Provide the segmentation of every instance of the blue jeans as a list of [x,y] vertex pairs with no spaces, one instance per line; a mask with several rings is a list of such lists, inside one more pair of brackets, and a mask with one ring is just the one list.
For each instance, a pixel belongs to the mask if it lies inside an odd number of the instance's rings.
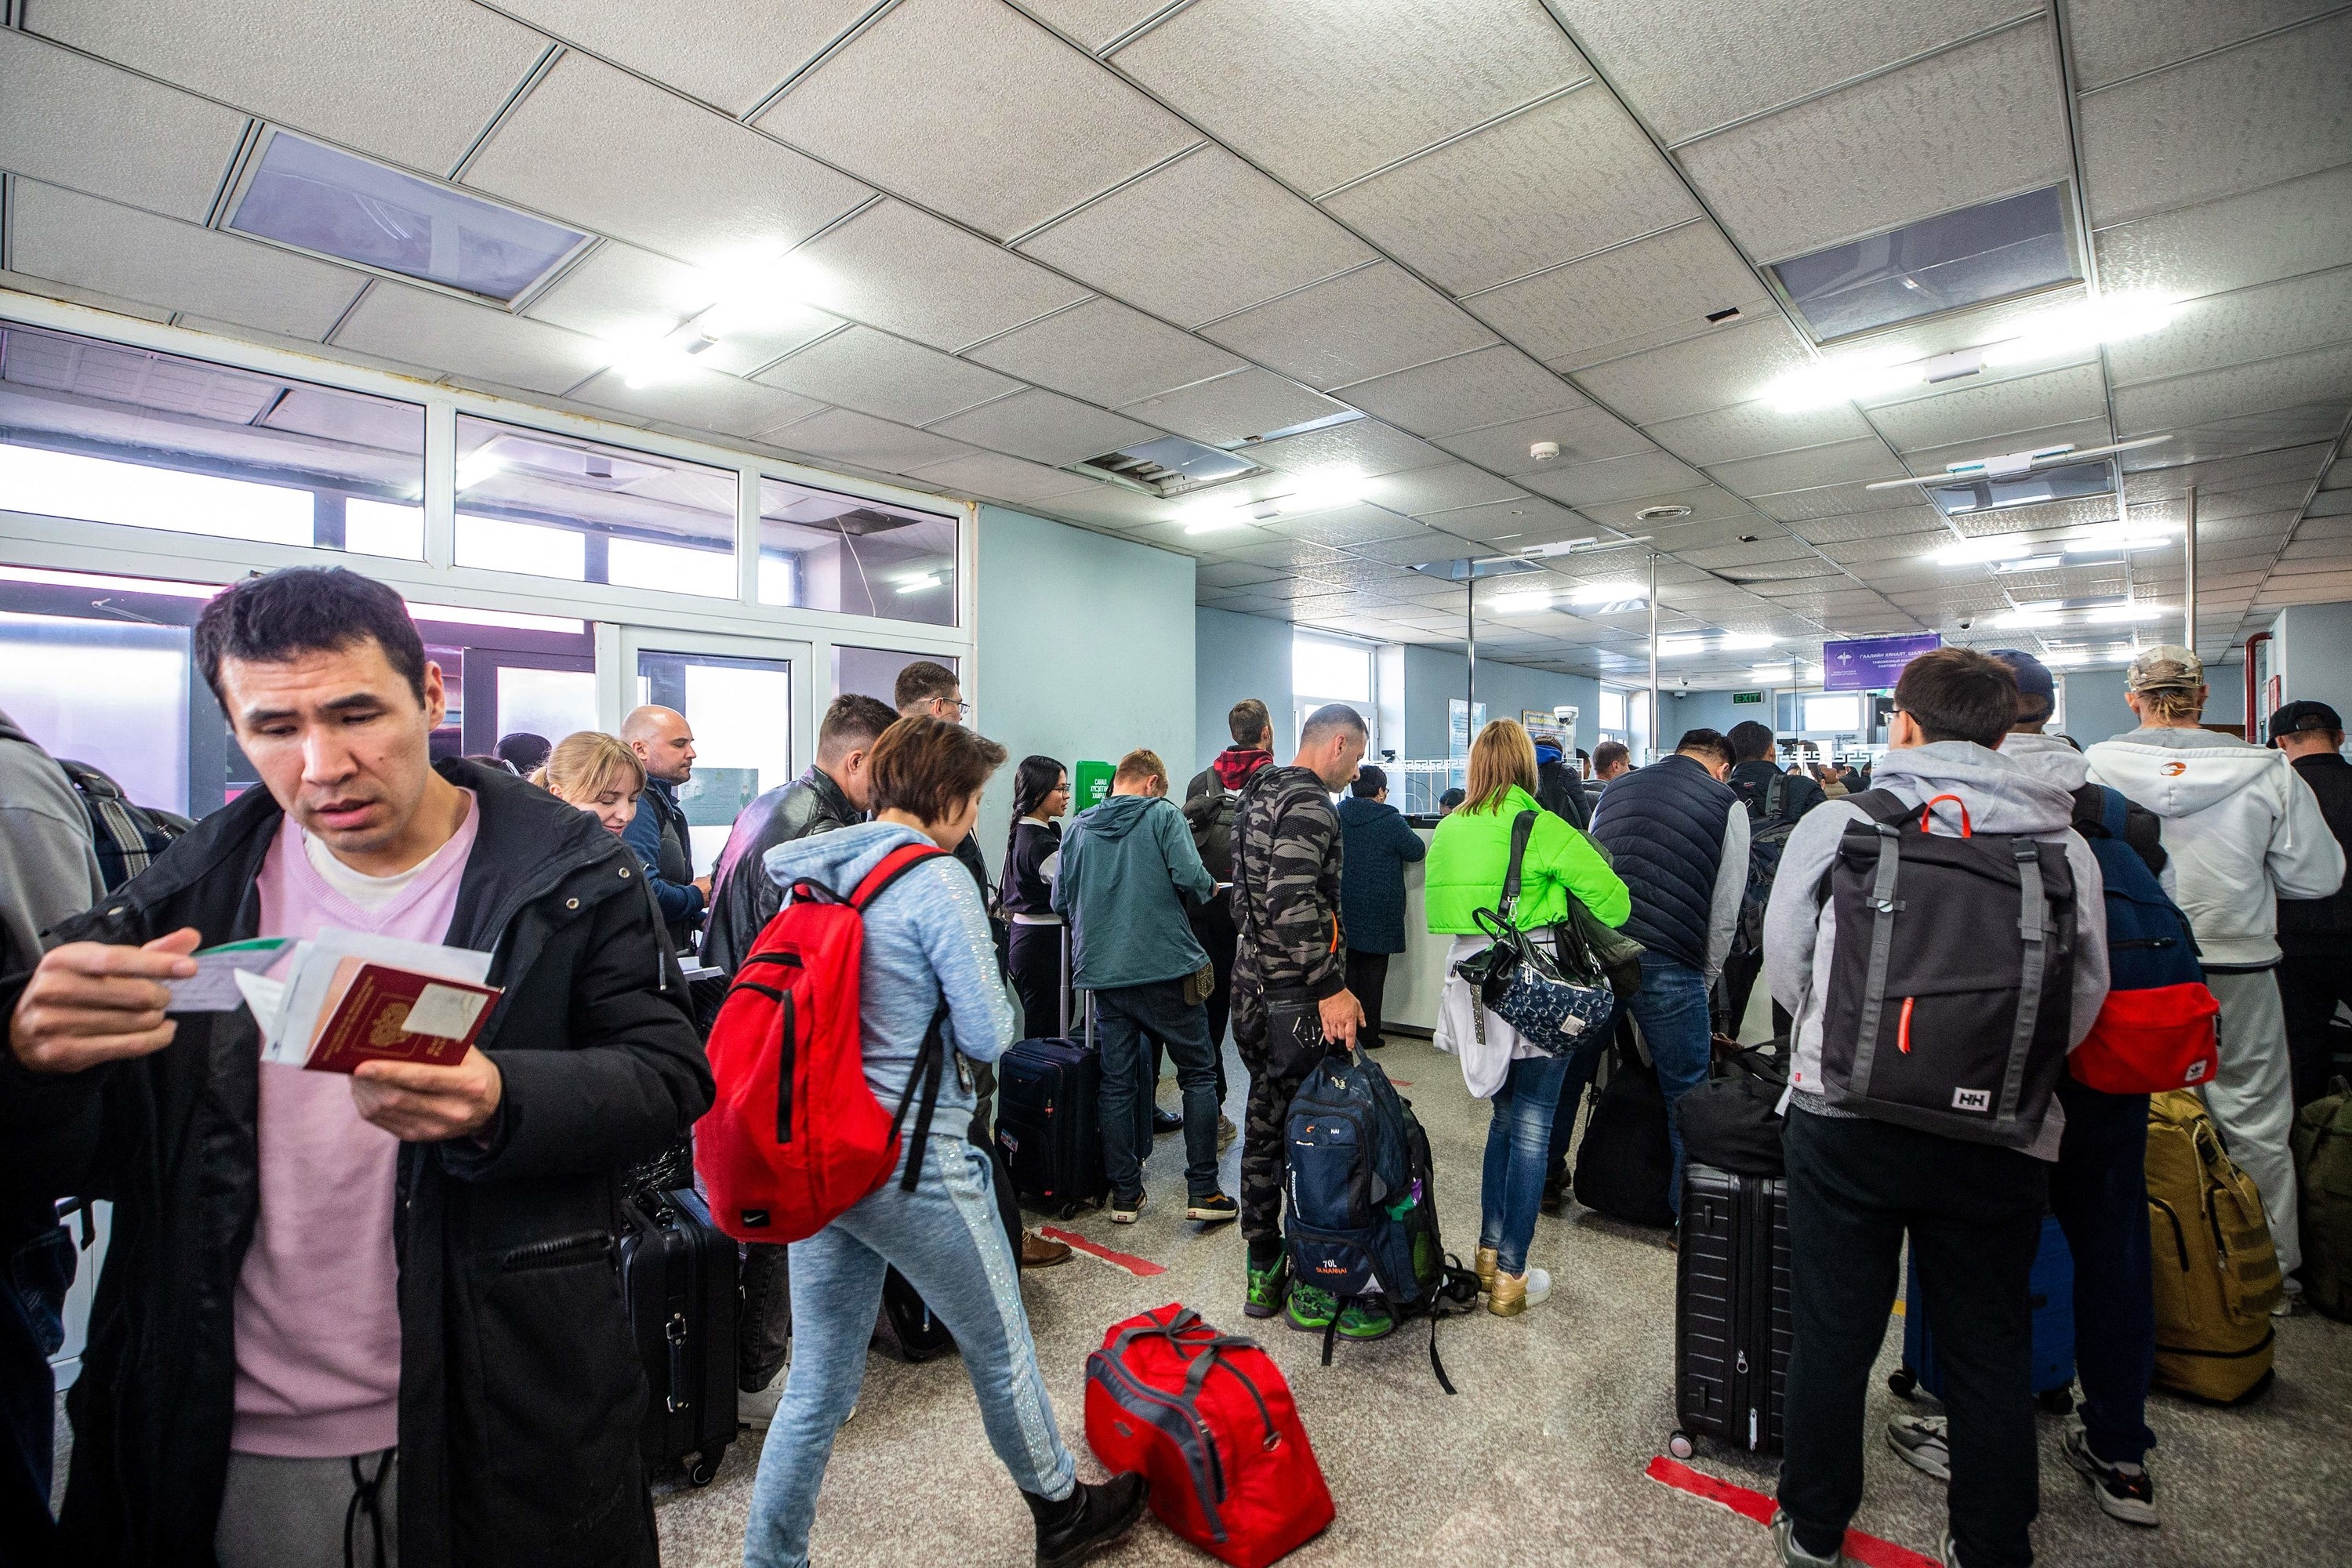
[[2076,1367],[2084,1396],[2080,1406],[2090,1450],[2106,1463],[2140,1464],[2156,1439],[2145,1422],[2145,1404],[2152,1375],[2154,1338],[2145,1163],[2148,1097],[2102,1093],[2065,1078],[2057,1089],[2067,1120],[2060,1154],[2050,1178],[2050,1205],[2065,1234],[2074,1260]]
[[48,1507],[53,1463],[54,1377],[47,1359],[63,1344],[62,1302],[77,1271],[77,1255],[70,1233],[49,1217],[52,1206],[44,1199],[24,1205],[29,1218],[9,1226],[0,1256],[0,1418],[5,1421],[5,1454],[0,1454],[0,1541],[19,1542],[31,1563],[48,1560],[35,1548],[54,1542],[54,1527]]
[[1184,1004],[1181,979],[1094,991],[1102,1067],[1098,1117],[1106,1171],[1114,1202],[1131,1199],[1143,1192],[1142,1165],[1152,1151],[1154,1096],[1152,1039],[1162,1041],[1174,1062],[1182,1096],[1188,1197],[1201,1199],[1217,1192],[1217,1121],[1216,1050],[1211,1042],[1206,1010],[1199,1004]]
[[1675,960],[1646,953],[1642,960],[1643,982],[1634,995],[1622,1004],[1638,1025],[1654,1066],[1666,1105],[1672,1163],[1668,1200],[1678,1215],[1685,1155],[1673,1107],[1682,1095],[1707,1080],[1710,1068],[1711,1027],[1707,984],[1701,971]]
[[914,1193],[901,1192],[896,1175],[816,1235],[789,1247],[794,1347],[783,1396],[764,1443],[746,1529],[745,1568],[802,1568],[808,1561],[808,1536],[823,1474],[838,1428],[857,1399],[887,1266],[897,1267],[952,1333],[979,1401],[990,1444],[1021,1489],[1055,1500],[1068,1497],[1076,1483],[1074,1458],[1061,1438],[1044,1385],[1018,1286],[1017,1267],[998,1218],[988,1159],[961,1137],[935,1129],[928,1141],[921,1180]]
[[1524,1274],[1548,1166],[1555,1110],[1574,1056],[1521,1058],[1511,1062],[1504,1083],[1495,1095],[1483,1168],[1480,1247],[1496,1248],[1501,1273]]

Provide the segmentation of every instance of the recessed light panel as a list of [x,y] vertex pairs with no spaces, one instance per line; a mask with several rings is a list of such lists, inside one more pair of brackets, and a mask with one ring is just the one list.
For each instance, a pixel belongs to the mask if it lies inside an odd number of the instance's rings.
[[2053,187],[1952,212],[1877,236],[1775,264],[1769,268],[1818,341],[1824,341],[2056,285],[2078,277],[2067,236],[2068,216],[2063,186]]
[[1927,492],[1945,515],[1953,516],[2111,493],[2115,488],[2111,461],[2102,458],[2088,462],[2047,468],[2011,479],[1979,478],[1931,488]]
[[273,133],[227,226],[235,231],[379,270],[425,280],[501,302],[512,301],[588,239],[583,234],[281,131]]

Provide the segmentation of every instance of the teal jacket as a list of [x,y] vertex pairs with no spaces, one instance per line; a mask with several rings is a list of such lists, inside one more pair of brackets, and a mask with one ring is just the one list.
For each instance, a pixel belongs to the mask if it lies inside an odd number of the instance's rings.
[[1213,895],[1215,882],[1202,862],[1180,808],[1163,797],[1118,794],[1074,817],[1065,834],[1051,904],[1073,927],[1073,985],[1081,990],[1105,990],[1178,979],[1196,973],[1210,961],[1192,930],[1181,893],[1203,902]]
[[1514,923],[1522,929],[1536,929],[1559,922],[1567,913],[1569,897],[1575,896],[1608,927],[1622,926],[1631,910],[1629,889],[1591,842],[1560,816],[1539,809],[1533,796],[1515,784],[1497,811],[1455,810],[1440,820],[1427,858],[1423,902],[1432,932],[1474,935],[1480,931],[1474,911],[1496,907],[1507,868],[1513,824],[1520,812],[1537,811],[1535,828],[1522,862],[1520,895]]

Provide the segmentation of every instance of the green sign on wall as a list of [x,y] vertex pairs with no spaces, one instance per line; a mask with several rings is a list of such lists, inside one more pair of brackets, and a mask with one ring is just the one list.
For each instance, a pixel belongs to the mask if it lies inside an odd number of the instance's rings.
[[1113,763],[1097,761],[1078,761],[1073,768],[1073,812],[1084,811],[1105,801],[1109,794],[1116,770]]
[[1733,692],[1732,700],[1736,705],[1761,704],[1763,700],[1763,693],[1759,691]]

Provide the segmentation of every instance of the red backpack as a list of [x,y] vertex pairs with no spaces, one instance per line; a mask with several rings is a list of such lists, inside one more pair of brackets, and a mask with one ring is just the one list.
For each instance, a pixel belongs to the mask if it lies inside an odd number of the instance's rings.
[[895,1113],[886,1111],[865,1079],[860,1020],[863,911],[908,869],[946,852],[928,845],[905,845],[887,853],[847,898],[806,879],[793,884],[784,908],[759,932],[718,1014],[706,1048],[718,1089],[712,1108],[696,1125],[696,1162],[715,1225],[740,1241],[782,1244],[812,1236],[886,1182],[898,1160],[901,1127],[921,1090],[903,1186],[912,1191],[918,1178],[947,1055],[944,1005],[932,1021]]

